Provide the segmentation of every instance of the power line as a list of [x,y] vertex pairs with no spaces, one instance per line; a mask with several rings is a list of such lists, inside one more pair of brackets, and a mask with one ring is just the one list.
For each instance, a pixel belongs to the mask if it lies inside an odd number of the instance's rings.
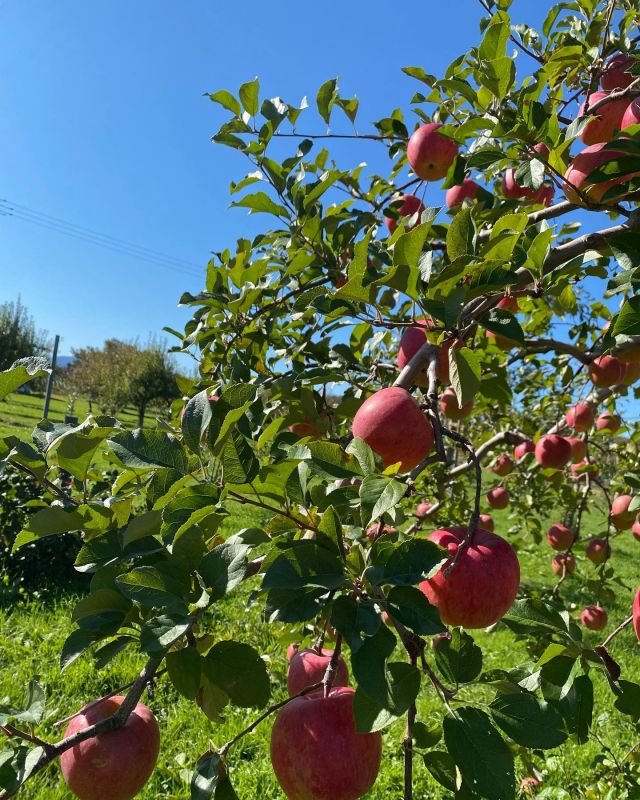
[[193,276],[201,277],[202,269],[196,263],[166,255],[156,250],[131,243],[127,241],[75,224],[54,216],[37,211],[5,199],[0,199],[0,216],[11,216],[38,226],[127,256]]

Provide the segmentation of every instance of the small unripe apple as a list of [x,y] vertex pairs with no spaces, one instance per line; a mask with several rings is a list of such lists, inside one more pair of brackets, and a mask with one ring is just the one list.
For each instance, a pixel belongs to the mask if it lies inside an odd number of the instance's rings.
[[585,441],[581,439],[573,437],[565,437],[570,444],[571,448],[571,460],[574,464],[584,460],[587,454],[587,445]]
[[572,531],[566,526],[560,523],[551,525],[547,534],[547,542],[554,550],[561,551],[567,550],[571,546],[574,537]]
[[491,489],[487,494],[487,501],[490,507],[496,509],[503,509],[507,507],[509,503],[509,492],[503,487],[498,486]]
[[597,418],[596,426],[599,431],[605,431],[611,433],[616,433],[619,429],[621,425],[621,418],[617,415],[610,412],[605,412]]
[[[598,108],[593,115],[593,119],[588,122],[581,133],[580,138],[584,144],[589,145],[612,141],[615,137],[616,131],[621,130],[623,117],[628,106],[628,99],[623,98],[610,100]],[[608,92],[599,91],[589,95],[589,108],[609,97]],[[584,116],[585,103],[579,109],[578,116]],[[593,112],[589,111],[587,115],[591,116]]]
[[508,311],[515,314],[519,312],[519,303],[517,298],[512,295],[505,295],[498,303],[498,308]]
[[599,470],[596,464],[591,460],[585,459],[571,465],[571,471],[573,476],[579,479],[587,475],[588,474],[591,479],[597,479],[599,475]]
[[493,533],[495,526],[493,518],[488,514],[479,514],[479,526],[485,530]]
[[605,609],[597,605],[589,605],[581,612],[581,622],[587,629],[595,631],[600,631],[605,628],[608,620],[608,615]]
[[590,539],[585,549],[585,553],[588,559],[593,563],[598,565],[606,562],[610,558],[611,550],[609,543],[604,539],[595,536],[594,538]]
[[610,387],[620,383],[624,376],[625,369],[623,363],[614,356],[605,355],[597,358],[589,365],[589,375],[595,387],[602,388]]
[[385,524],[381,530],[379,524],[373,524],[367,528],[366,533],[367,538],[372,542],[376,541],[381,536],[385,534],[393,535],[398,533],[398,530],[394,527]]
[[591,428],[594,422],[595,416],[594,408],[592,404],[587,402],[579,402],[567,411],[566,416],[566,424],[578,432],[586,432]]
[[434,433],[431,425],[413,397],[405,389],[398,387],[388,387],[378,391],[369,397],[358,410],[354,418],[352,428],[353,435],[363,439],[382,459],[386,467],[399,462],[401,471],[405,472],[420,464],[432,448],[434,441]]
[[417,220],[406,227],[407,232],[420,223],[420,218],[425,207],[418,197],[409,194],[405,194],[394,200],[393,204],[396,209],[399,216],[398,218],[392,217],[385,217],[385,223],[390,234],[393,234],[402,218],[410,218],[417,214]]
[[618,495],[613,501],[611,508],[610,519],[615,528],[619,530],[627,530],[632,528],[636,515],[637,511],[629,511],[629,507],[633,499],[630,495]]
[[478,184],[474,181],[470,179],[465,179],[462,184],[451,187],[447,192],[445,196],[445,203],[449,209],[453,208],[462,204],[465,199],[475,199],[479,188]]
[[445,177],[458,154],[459,148],[456,142],[440,133],[439,129],[443,127],[441,123],[429,123],[420,126],[410,137],[407,148],[407,158],[413,172],[419,177],[427,181],[439,180]]
[[639,587],[634,597],[632,608],[632,612],[633,624],[634,630],[639,641],[640,641],[640,587]]
[[576,564],[574,556],[570,554],[559,553],[554,556],[551,562],[552,571],[556,574],[561,576],[565,572],[569,575],[574,573],[576,568]]
[[[118,730],[103,732],[78,744],[61,754],[60,767],[67,786],[79,800],[131,800],[143,789],[152,774],[158,757],[160,744],[160,731],[155,717],[147,706],[139,702],[123,727]],[[118,695],[84,707],[79,714],[72,719],[65,731],[66,738],[114,714],[125,700],[124,696]]]
[[640,542],[640,519],[637,517],[634,522],[631,529],[632,533],[635,539]]
[[520,569],[516,553],[508,542],[495,534],[480,528],[476,529],[472,543],[463,551],[451,572],[447,576],[446,572],[467,532],[466,527],[458,526],[435,531],[429,539],[447,550],[450,557],[433,577],[418,585],[431,604],[438,607],[442,621],[449,625],[460,625],[467,628],[484,628],[497,622],[510,608],[518,591],[520,579]]
[[[588,201],[594,203],[600,203],[605,194],[612,188],[629,182],[631,178],[640,173],[636,172],[597,182],[592,181],[590,176],[597,168],[610,161],[626,157],[622,151],[604,150],[605,142],[588,146],[574,157],[567,170],[564,177],[566,182],[563,187],[566,197],[570,202],[580,205],[584,205],[583,201],[575,189],[576,188],[586,195]],[[617,196],[607,200],[605,205],[615,204],[621,198]],[[620,194],[624,195],[624,190],[620,189]]]
[[421,519],[425,517],[429,512],[433,506],[428,502],[421,502],[416,508],[415,512],[417,517]]
[[602,89],[606,91],[610,91],[627,88],[633,81],[637,77],[628,71],[637,61],[622,53],[611,58],[605,65],[601,75],[600,82]]
[[491,469],[497,476],[503,477],[511,473],[514,468],[514,463],[510,456],[502,453],[491,468]]
[[535,452],[535,444],[530,440],[526,440],[515,446],[514,451],[514,460],[519,461],[527,455],[527,454]]
[[320,689],[292,700],[279,711],[272,728],[270,750],[272,767],[285,796],[291,800],[356,800],[366,794],[375,782],[381,763],[382,738],[380,733],[356,733],[353,705],[355,691],[347,687],[333,688],[326,699]]
[[442,393],[440,397],[440,407],[444,416],[452,420],[462,420],[467,418],[472,413],[474,405],[474,401],[470,400],[462,406],[459,405],[456,393],[453,389],[447,388]]
[[[289,665],[287,673],[287,687],[290,698],[306,688],[322,681],[334,652],[333,650],[323,648],[320,653],[314,649],[310,648],[296,651],[289,660]],[[333,685],[337,687],[342,686],[347,686],[349,679],[348,670],[343,658],[339,655]]]
[[640,100],[635,98],[628,106],[622,118],[620,127],[624,130],[626,128],[632,125],[640,124]]
[[571,446],[567,439],[556,434],[550,434],[541,437],[538,441],[535,448],[535,455],[536,459],[541,466],[545,468],[561,469],[571,460]]

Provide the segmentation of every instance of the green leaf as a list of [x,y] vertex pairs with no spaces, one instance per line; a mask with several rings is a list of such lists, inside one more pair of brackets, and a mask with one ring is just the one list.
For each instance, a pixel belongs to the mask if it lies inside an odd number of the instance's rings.
[[345,550],[342,526],[338,514],[333,506],[329,505],[323,512],[319,526],[319,530],[329,538],[335,545],[338,553],[343,554]]
[[224,641],[216,643],[203,660],[203,671],[211,682],[227,693],[234,704],[244,708],[265,706],[270,697],[270,683],[265,663],[255,649],[249,645],[233,641]]
[[250,213],[267,213],[279,217],[289,218],[289,213],[285,207],[275,202],[264,192],[257,192],[257,193],[245,195],[241,200],[231,203],[230,207],[242,207],[250,209]]
[[515,793],[514,759],[507,745],[492,725],[487,714],[476,708],[467,706],[456,709],[455,716],[448,715],[444,718],[443,725],[444,737],[448,752],[453,758],[463,777],[471,789],[487,800],[513,800]]
[[179,440],[171,434],[156,430],[147,430],[137,429],[131,432],[123,432],[109,439],[108,444],[124,465],[132,469],[146,470],[161,467],[168,467],[179,471],[184,474],[188,471],[188,462],[186,454]]
[[388,511],[395,507],[406,493],[408,486],[389,476],[373,475],[366,475],[362,482],[359,493],[362,506],[362,518],[363,526],[369,525],[382,516]]
[[190,399],[185,407],[181,422],[181,426],[184,442],[191,451],[197,455],[200,453],[201,440],[204,432],[209,424],[212,414],[208,390],[203,390]]
[[382,571],[377,567],[367,571],[367,577],[374,582],[380,584],[389,584],[399,586],[413,586],[433,575],[448,556],[436,545],[426,539],[412,538],[393,546]]
[[170,679],[178,692],[188,699],[195,699],[200,688],[201,676],[201,657],[195,647],[190,646],[170,652],[166,655],[166,663]]
[[65,641],[60,656],[60,663],[61,671],[65,669],[83,653],[103,637],[94,631],[78,629],[72,632]]
[[460,406],[464,405],[473,399],[480,388],[481,366],[478,356],[467,347],[458,348],[450,347],[448,355],[449,361],[450,379]]
[[363,474],[366,476],[376,472],[375,457],[373,451],[365,441],[355,436],[347,447],[346,452],[355,456],[359,464]]
[[239,91],[239,96],[243,107],[250,116],[256,116],[259,109],[259,81],[257,77],[252,81],[248,82],[241,85]]
[[487,315],[483,315],[479,321],[484,328],[492,332],[516,343],[524,344],[524,332],[517,319],[514,315],[504,309],[494,308]]
[[549,749],[561,745],[567,738],[565,731],[562,717],[554,707],[530,694],[523,693],[519,694],[499,694],[490,705],[491,712],[494,722],[512,739],[518,744],[524,747],[539,749]]
[[228,90],[220,90],[210,94],[208,96],[210,100],[219,104],[237,116],[241,116],[241,106],[233,95]]
[[438,642],[435,659],[437,668],[448,682],[452,684],[467,683],[476,679],[482,670],[483,659],[482,651],[475,643],[471,636],[459,628],[454,628],[451,632],[451,639],[443,639]]
[[526,630],[567,633],[567,626],[562,616],[548,603],[539,599],[528,598],[520,600],[516,600],[507,614],[503,617],[502,622],[517,631]]
[[592,722],[594,699],[594,686],[588,675],[584,674],[576,677],[568,693],[561,698],[558,707],[566,723],[567,729],[575,738],[579,744],[585,744],[589,739],[589,733]]
[[423,761],[428,771],[437,782],[446,789],[452,792],[456,792],[457,788],[457,776],[455,760],[445,751],[431,751],[423,755]]
[[258,474],[260,466],[251,446],[237,428],[234,428],[227,439],[221,454],[224,478],[228,483],[243,485],[251,482]]
[[331,610],[331,623],[342,636],[349,646],[352,653],[359,649],[365,641],[365,637],[374,635],[379,629],[382,623],[380,617],[371,600],[358,599],[341,595],[333,602]]
[[204,556],[200,564],[199,571],[203,579],[213,601],[221,599],[244,579],[248,562],[248,555],[253,545],[269,540],[265,533],[259,529],[252,528],[243,530],[235,536],[231,537]]
[[263,589],[282,589],[289,590],[315,587],[333,590],[340,588],[344,584],[345,578],[341,561],[336,555],[312,541],[305,540],[295,542],[282,553],[275,558],[265,572],[262,584]]
[[616,709],[625,714],[630,716],[635,720],[640,719],[640,685],[624,680],[620,680],[618,684],[620,690],[614,704]]
[[441,621],[438,609],[430,604],[423,593],[419,589],[412,586],[394,586],[387,595],[388,605],[388,610],[392,617],[419,635],[433,635],[447,630]]
[[215,513],[217,504],[220,494],[220,488],[213,484],[200,484],[195,486],[187,486],[180,490],[165,506],[162,513],[162,526],[161,531],[164,542],[171,542],[181,533],[185,531],[190,527],[203,521],[206,517]]
[[465,207],[460,210],[453,219],[447,232],[446,241],[446,245],[447,253],[451,261],[464,256],[473,254],[475,250],[475,228],[471,208]]
[[23,385],[34,379],[48,375],[51,371],[50,365],[47,359],[40,357],[29,357],[17,360],[9,369],[0,372],[0,400]]
[[85,525],[85,518],[77,511],[66,511],[58,507],[47,507],[40,510],[31,516],[26,527],[22,529],[15,539],[13,547],[13,553],[24,545],[49,536],[80,530]]
[[478,54],[480,60],[485,61],[490,61],[497,58],[503,58],[506,54],[506,48],[510,34],[510,27],[508,23],[502,21],[493,23],[486,28],[482,41],[479,47]]
[[331,79],[322,84],[317,94],[316,99],[318,111],[327,125],[329,124],[332,109],[338,96],[337,89],[337,79]]
[[387,709],[373,699],[358,686],[355,693],[353,703],[353,710],[357,733],[367,733],[381,731],[393,723],[399,717]]
[[640,335],[640,296],[636,296],[626,299],[616,319],[612,333],[615,336],[621,335],[634,336]]
[[184,599],[178,595],[179,587],[154,567],[148,566],[141,566],[133,569],[129,572],[117,577],[115,583],[124,596],[145,607],[165,608],[170,611],[187,614],[187,609]]
[[140,646],[143,651],[151,655],[159,655],[187,632],[192,623],[191,618],[179,613],[158,616],[149,620],[142,626],[140,638]]
[[233,800],[235,793],[231,788],[232,794],[220,795],[219,791],[224,783],[228,783],[228,778],[224,764],[220,756],[216,753],[208,753],[199,760],[191,781],[191,800]]

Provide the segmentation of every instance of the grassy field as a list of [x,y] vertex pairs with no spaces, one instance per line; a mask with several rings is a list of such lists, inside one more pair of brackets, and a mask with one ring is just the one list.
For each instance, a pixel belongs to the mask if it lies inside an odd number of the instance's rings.
[[[123,653],[103,671],[95,671],[90,655],[82,657],[61,674],[57,663],[64,638],[75,628],[69,617],[77,597],[61,595],[25,601],[9,588],[0,589],[0,703],[5,696],[18,701],[29,679],[35,675],[48,689],[51,715],[38,733],[53,740],[62,734],[52,723],[77,710],[79,706],[130,681],[144,662],[144,657],[133,651]],[[190,772],[199,756],[211,743],[219,747],[260,713],[254,710],[231,710],[222,725],[211,724],[194,704],[178,696],[167,679],[159,679],[153,698],[145,699],[159,718],[162,732],[162,748],[157,770],[140,797],[145,800],[189,798]],[[559,749],[534,755],[533,764],[545,774],[544,786],[566,789],[566,800],[605,797],[601,794],[589,794],[588,786],[598,777],[604,744],[619,757],[637,742],[640,736],[626,717],[613,709],[612,696],[602,675],[593,669],[596,697],[597,737],[581,748],[569,741]],[[286,647],[279,638],[283,631],[262,621],[260,599],[253,596],[260,579],[254,578],[205,615],[204,625],[218,639],[235,639],[253,644],[264,654],[271,676],[274,701],[285,696]],[[265,722],[251,735],[244,738],[230,753],[230,773],[239,798],[283,798],[272,773],[268,757],[270,721]],[[627,532],[616,537],[612,561],[621,585],[616,598],[608,604],[610,622],[605,634],[597,635],[596,642],[628,615],[632,589],[638,584],[639,543]],[[401,797],[403,725],[401,721],[385,731],[383,767],[376,785],[367,800],[386,800]],[[485,654],[484,670],[512,667],[528,659],[527,649],[500,625],[492,632],[472,632]],[[530,586],[551,586],[548,546],[531,542],[521,547],[519,553],[524,581]],[[57,766],[53,765],[26,785],[18,796],[33,800],[68,800],[72,797],[63,784]],[[21,396],[0,407],[0,423],[30,427],[39,417],[41,407],[35,397]],[[578,558],[578,575],[566,579],[561,595],[570,602],[576,619],[582,607],[593,599],[584,588],[584,577],[595,577],[595,569],[585,558]],[[638,644],[629,628],[612,644],[612,652],[623,668],[623,677],[638,680]],[[415,798],[438,798],[452,796],[437,785],[417,756],[415,763]],[[426,722],[441,720],[443,710],[426,681],[420,693],[418,718]],[[261,523],[260,514],[239,506],[224,528],[227,533]],[[518,529],[519,519],[507,512],[495,512],[496,530],[510,539]],[[585,518],[585,534],[601,532],[605,519],[597,510]],[[607,799],[628,797],[614,786]],[[526,766],[518,759],[519,778],[529,773]],[[58,398],[54,413],[64,413],[64,403]],[[558,521],[551,512],[548,523]],[[86,409],[77,407],[80,416]]]

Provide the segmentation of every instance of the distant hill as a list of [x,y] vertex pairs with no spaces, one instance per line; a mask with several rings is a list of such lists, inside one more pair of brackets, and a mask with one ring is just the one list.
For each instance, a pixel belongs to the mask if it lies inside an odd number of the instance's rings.
[[68,366],[74,361],[73,356],[58,355],[57,360],[57,366],[63,368]]

